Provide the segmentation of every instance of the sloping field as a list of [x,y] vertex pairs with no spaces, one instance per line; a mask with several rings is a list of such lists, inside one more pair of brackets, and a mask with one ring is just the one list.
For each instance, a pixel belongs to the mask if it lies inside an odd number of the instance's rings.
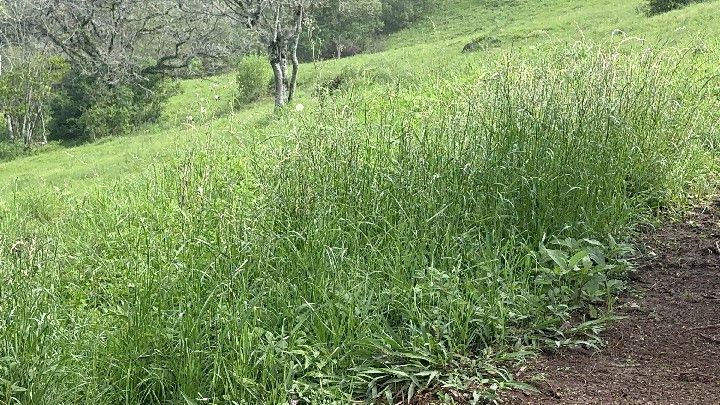
[[[231,75],[185,82],[161,121],[132,136],[71,148],[61,148],[0,165],[0,402],[31,404],[239,403],[244,404],[389,402],[406,403],[431,395],[442,403],[493,400],[502,389],[525,387],[511,375],[517,364],[541,348],[599,344],[598,333],[608,321],[635,255],[630,242],[636,225],[685,209],[691,201],[713,194],[716,184],[720,107],[718,2],[709,2],[651,18],[638,11],[639,3],[552,1],[479,2],[447,1],[426,21],[387,40],[387,52],[302,66],[300,108],[273,115],[270,100],[233,112]],[[474,39],[477,52],[460,53]]]

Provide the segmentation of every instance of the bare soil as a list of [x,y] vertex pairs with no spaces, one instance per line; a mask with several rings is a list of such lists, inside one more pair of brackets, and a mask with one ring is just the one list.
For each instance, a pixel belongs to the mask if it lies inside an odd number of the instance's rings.
[[564,351],[544,354],[520,373],[519,378],[539,388],[540,394],[513,393],[503,402],[513,404],[720,404],[720,202],[694,210],[680,221],[670,223],[647,234],[644,243],[646,260],[633,275],[633,292],[622,297],[618,315],[627,317],[609,328],[603,336],[608,345],[597,353],[582,351]]

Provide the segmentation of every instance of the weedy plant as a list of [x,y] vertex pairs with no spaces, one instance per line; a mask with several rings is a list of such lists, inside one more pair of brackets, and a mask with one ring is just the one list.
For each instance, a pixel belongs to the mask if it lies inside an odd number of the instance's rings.
[[0,240],[0,402],[43,404],[235,403],[240,404],[406,402],[422,391],[432,390],[445,402],[491,401],[503,389],[516,386],[509,369],[540,346],[593,345],[628,269],[629,247],[619,242],[643,215],[673,206],[708,191],[715,157],[709,141],[717,138],[717,99],[706,96],[718,86],[703,69],[713,60],[711,52],[689,56],[673,50],[627,55],[620,50],[580,44],[556,54],[547,54],[534,63],[509,56],[481,69],[473,64],[439,70],[427,80],[352,88],[326,96],[323,106],[273,119],[241,144],[201,140],[170,165],[159,165],[147,178],[79,198],[58,193],[17,196],[11,205],[1,205]]

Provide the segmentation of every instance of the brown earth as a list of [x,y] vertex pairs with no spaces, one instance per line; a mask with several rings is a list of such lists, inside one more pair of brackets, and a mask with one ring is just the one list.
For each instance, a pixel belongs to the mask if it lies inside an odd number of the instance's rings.
[[681,221],[670,223],[649,233],[643,244],[647,259],[633,275],[633,292],[622,298],[618,314],[627,317],[610,327],[603,336],[608,346],[596,353],[569,351],[543,355],[520,374],[519,378],[539,388],[540,394],[513,393],[503,403],[516,404],[704,404],[720,405],[720,202],[694,210]]

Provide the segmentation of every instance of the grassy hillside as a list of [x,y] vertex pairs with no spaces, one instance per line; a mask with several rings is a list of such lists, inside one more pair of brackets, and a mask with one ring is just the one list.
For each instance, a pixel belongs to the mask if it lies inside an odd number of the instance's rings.
[[[274,115],[269,99],[233,113],[230,108],[233,86],[231,76],[183,82],[183,92],[171,100],[163,121],[132,136],[44,153],[0,165],[0,402],[36,404],[255,403],[280,404],[295,396],[308,403],[408,402],[420,392],[433,391],[441,404],[493,398],[498,390],[514,387],[512,366],[542,346],[597,345],[597,332],[608,318],[632,256],[628,241],[636,224],[710,194],[715,190],[720,137],[719,24],[710,17],[720,12],[720,2],[709,2],[648,19],[629,2],[516,1],[508,2],[447,1],[428,21],[388,39],[386,52],[302,66],[300,101],[306,108]],[[492,46],[477,53],[460,53],[468,41],[493,37]],[[326,84],[335,78],[341,86],[330,92]]]
[[717,2],[709,2],[649,18],[644,15],[642,1],[605,1],[591,0],[582,2],[570,0],[551,0],[539,1],[523,0],[505,1],[483,0],[446,0],[436,13],[416,27],[393,36],[388,43],[392,48],[434,42],[454,43],[479,36],[495,36],[518,46],[552,41],[564,43],[586,38],[597,40],[607,40],[615,30],[622,30],[627,36],[641,39],[649,43],[683,44],[688,40],[716,38],[719,29],[712,18],[718,7]]
[[[632,44],[660,49],[668,47],[701,47],[710,52],[717,52],[715,45],[720,34],[720,24],[715,23],[713,17],[720,9],[720,3],[712,1],[650,18],[640,12],[641,2],[579,2],[570,0],[497,2],[489,0],[453,0],[443,2],[437,12],[414,28],[396,34],[387,40],[388,52],[302,66],[299,103],[313,104],[312,92],[316,86],[346,70],[382,76],[389,80],[405,76],[422,77],[448,64],[467,64],[471,66],[483,66],[487,60],[498,60],[508,51],[531,58],[544,49],[563,47],[578,41],[605,42],[627,41],[625,49],[635,49]],[[163,124],[151,126],[135,136],[55,152],[0,165],[0,190],[5,191],[12,183],[14,188],[35,187],[38,180],[60,187],[80,178],[79,187],[86,188],[88,179],[115,179],[117,174],[140,171],[150,162],[156,162],[156,153],[171,153],[189,139],[187,130],[205,132],[211,125],[222,138],[227,130],[250,126],[257,121],[263,127],[271,112],[270,100],[243,111],[229,115],[234,87],[232,74],[212,78],[183,82],[181,94],[171,99]],[[466,56],[459,53],[463,46],[472,39],[497,36],[501,46],[488,52]],[[219,116],[226,118],[220,122],[209,123]],[[188,123],[187,117],[193,117],[193,124]]]

